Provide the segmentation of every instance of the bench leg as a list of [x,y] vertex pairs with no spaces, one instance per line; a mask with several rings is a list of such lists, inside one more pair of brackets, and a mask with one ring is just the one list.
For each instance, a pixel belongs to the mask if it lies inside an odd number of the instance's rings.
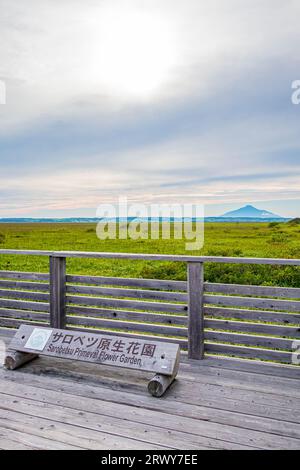
[[148,390],[151,395],[155,397],[161,397],[172,383],[175,379],[176,374],[169,376],[158,374],[157,374],[149,381],[148,386]]
[[161,397],[166,391],[174,381],[177,375],[179,369],[180,357],[180,350],[178,350],[178,351],[174,367],[173,374],[170,376],[165,375],[161,374],[157,374],[149,381],[148,386],[148,390],[151,395],[155,397]]
[[9,370],[13,370],[31,361],[37,357],[39,356],[36,354],[30,353],[26,353],[10,350],[6,351],[6,355],[4,363],[4,367]]

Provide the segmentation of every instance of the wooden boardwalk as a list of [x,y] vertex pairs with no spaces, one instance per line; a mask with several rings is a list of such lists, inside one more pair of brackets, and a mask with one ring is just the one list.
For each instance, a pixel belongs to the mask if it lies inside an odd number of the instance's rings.
[[[146,382],[150,374],[43,357],[12,373],[0,368],[0,449],[163,449],[300,449],[300,368],[276,365],[257,365],[253,362],[212,358],[201,361],[183,361],[176,382],[162,399],[153,398],[146,392]],[[8,341],[2,336],[1,364],[3,357],[3,340]]]

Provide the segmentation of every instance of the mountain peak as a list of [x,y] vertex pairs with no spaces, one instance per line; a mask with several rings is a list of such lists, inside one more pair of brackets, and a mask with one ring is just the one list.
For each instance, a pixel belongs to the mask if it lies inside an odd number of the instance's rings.
[[228,212],[221,216],[221,217],[228,218],[248,218],[269,219],[282,219],[282,217],[271,212],[266,210],[262,210],[257,208],[252,205],[248,204],[241,208],[233,211]]

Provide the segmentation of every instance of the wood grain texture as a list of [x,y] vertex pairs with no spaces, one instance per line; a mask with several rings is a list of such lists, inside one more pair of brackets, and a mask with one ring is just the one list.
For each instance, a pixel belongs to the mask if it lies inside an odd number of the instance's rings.
[[[54,443],[58,441],[60,445],[68,445],[77,446],[80,451],[86,449],[99,451],[100,450],[116,450],[120,449],[125,450],[129,450],[134,448],[137,441],[123,436],[111,435],[100,430],[92,430],[88,428],[75,426],[70,423],[66,424],[58,420],[52,420],[50,417],[44,418],[19,413],[10,409],[8,410],[1,410],[0,428],[10,436],[11,429],[21,432],[25,429],[27,435],[30,434],[37,437],[47,438]],[[162,445],[156,445],[141,441],[138,441],[141,449],[169,449]],[[12,450],[19,448],[23,448],[20,442],[16,441],[8,444]],[[4,442],[0,433],[0,442]],[[36,447],[27,447],[30,449],[36,449]],[[8,448],[5,441],[5,449]]]
[[123,310],[104,308],[85,307],[83,306],[78,307],[74,306],[67,306],[66,309],[67,315],[76,315],[89,317],[94,318],[100,318],[124,320],[132,321],[153,323],[164,324],[171,326],[179,325],[182,326],[187,326],[187,315],[182,315],[168,314],[148,312],[141,312],[129,310]]
[[247,333],[262,334],[294,338],[300,338],[300,327],[284,326],[255,323],[244,322],[223,320],[216,319],[216,320],[205,319],[204,324],[206,328],[219,330],[220,331],[225,330],[229,330],[234,332]]
[[35,291],[49,292],[49,284],[47,283],[35,282],[27,282],[12,280],[0,280],[0,289],[15,289]]
[[49,281],[49,274],[45,273],[45,274],[33,272],[25,272],[5,271],[0,271],[0,279],[9,279],[22,280],[43,281]]
[[15,334],[17,328],[18,328],[23,325],[38,326],[44,327],[49,325],[49,321],[46,322],[41,320],[42,321],[34,320],[21,319],[9,318],[1,318],[0,323],[1,327],[8,328],[13,328]]
[[250,307],[250,308],[278,310],[293,312],[300,312],[300,301],[288,300],[282,300],[263,298],[255,298],[231,296],[204,295],[204,303],[210,305],[230,306],[241,307]]
[[102,297],[92,297],[86,296],[72,295],[68,294],[66,297],[66,301],[67,305],[79,305],[107,307],[129,309],[134,309],[142,311],[166,312],[173,313],[181,313],[187,311],[187,306],[182,304],[169,303],[163,302],[155,302],[139,301],[123,299],[117,299]]
[[20,291],[4,289],[0,289],[0,298],[10,298],[15,299],[30,300],[44,302],[49,302],[49,294],[45,293],[38,292]]
[[204,320],[203,303],[204,267],[202,263],[188,263],[188,317],[188,350],[189,358],[199,360],[204,358]]
[[115,329],[126,331],[152,333],[174,337],[187,337],[187,329],[178,327],[161,325],[135,322],[105,319],[99,319],[75,316],[67,316],[67,325],[78,325],[90,327],[110,329],[114,330]]
[[1,318],[6,318],[19,319],[30,320],[45,321],[49,323],[50,319],[50,315],[48,313],[36,312],[26,310],[8,309],[0,309],[0,325],[1,323]]
[[287,350],[291,353],[293,349],[293,345],[294,341],[292,340],[281,338],[276,338],[265,336],[250,335],[237,333],[214,331],[205,331],[205,339],[209,341],[213,341],[223,343],[227,343],[243,345],[265,348]]
[[298,288],[279,287],[267,286],[244,285],[232,284],[205,283],[205,292],[212,293],[219,293],[228,294],[256,296],[275,297],[289,299],[300,299],[300,289]]
[[236,319],[247,320],[257,322],[261,322],[278,323],[284,325],[288,325],[292,324],[296,325],[300,324],[300,314],[285,313],[281,312],[267,311],[254,310],[233,308],[217,307],[212,307],[204,306],[204,313],[206,316],[219,318],[230,319]]
[[66,259],[62,257],[60,258],[51,256],[50,259],[50,325],[54,328],[64,328],[66,324],[66,314],[65,310],[66,302]]
[[1,299],[0,297],[0,308],[9,308],[21,310],[29,310],[34,311],[49,312],[50,308],[49,303],[41,302],[34,302],[17,300],[7,299]]
[[154,261],[192,262],[210,262],[232,264],[254,264],[269,265],[300,266],[300,259],[258,258],[223,257],[205,256],[166,255],[145,254],[127,253],[90,252],[60,251],[34,250],[22,250],[0,249],[0,255],[12,255],[35,256],[50,256],[70,258],[83,258],[106,259],[130,259],[134,260],[139,259]]
[[143,290],[141,289],[137,290],[133,289],[117,288],[97,287],[73,285],[67,285],[67,293],[73,293],[86,295],[99,296],[103,296],[124,297],[128,298],[149,299],[165,301],[177,302],[187,302],[187,295],[183,293],[167,292],[158,291],[150,290]]
[[[20,442],[33,445],[32,435],[46,439],[45,446],[52,440],[65,445],[76,445],[85,448],[95,448],[99,441],[99,448],[151,448],[156,446],[175,449],[199,449],[203,448],[232,449],[300,449],[300,432],[299,397],[299,381],[281,377],[281,371],[292,370],[277,366],[267,365],[268,376],[254,372],[256,364],[248,365],[243,361],[234,361],[239,366],[233,367],[233,361],[227,360],[232,368],[221,369],[226,361],[215,358],[207,360],[182,362],[177,381],[172,384],[163,400],[155,400],[146,394],[143,385],[144,378],[134,370],[124,374],[121,369],[114,369],[114,376],[103,368],[97,368],[92,364],[72,365],[72,372],[66,362],[48,358],[41,358],[17,372],[0,371],[1,416],[0,425],[4,433],[9,429],[23,430],[24,439]],[[6,433],[6,439],[7,445],[11,445]],[[263,364],[259,370],[264,370]],[[253,370],[248,372],[251,365]]]
[[91,328],[92,327],[82,327],[74,325],[67,325],[67,327],[70,326],[74,331],[78,331],[90,333],[95,333],[107,335],[120,336],[131,338],[136,340],[141,339],[145,340],[147,339],[155,341],[159,341],[169,343],[174,343],[179,345],[183,350],[187,350],[188,346],[188,341],[179,337],[174,338],[166,336],[158,335],[149,333],[145,334],[141,332],[138,333],[122,331],[103,329],[95,327]]
[[67,283],[89,284],[98,286],[105,285],[113,286],[134,287],[145,288],[149,289],[172,290],[187,292],[187,283],[183,281],[161,280],[155,279],[124,278],[110,277],[79,275],[67,275]]
[[255,358],[264,360],[275,361],[286,363],[292,363],[292,356],[291,352],[277,351],[255,348],[248,347],[238,346],[228,344],[206,343],[205,348],[207,352],[212,353],[224,355],[231,355],[239,357],[251,358]]
[[38,357],[37,354],[29,353],[24,353],[17,351],[12,350],[8,350],[6,353],[4,363],[4,367],[8,370],[14,370],[29,362]]
[[[174,377],[178,370],[180,354],[180,349],[179,345],[150,340],[151,339],[144,340],[132,341],[131,338],[100,335],[96,333],[82,333],[72,330],[66,330],[50,328],[37,328],[26,325],[22,325],[16,333],[9,345],[9,349],[10,353],[16,352],[27,353],[22,355],[21,359],[29,353],[93,363],[157,373]],[[41,336],[48,333],[46,339],[41,346],[38,340]],[[35,342],[31,339],[35,337]]]

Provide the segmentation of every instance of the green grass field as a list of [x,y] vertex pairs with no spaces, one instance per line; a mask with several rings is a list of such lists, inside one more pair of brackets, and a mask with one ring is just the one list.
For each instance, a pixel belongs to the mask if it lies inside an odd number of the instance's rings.
[[[300,225],[256,223],[206,223],[205,228],[205,244],[201,251],[185,252],[185,240],[99,240],[96,235],[96,228],[94,224],[0,224],[0,248],[50,250],[102,251],[113,252],[182,254],[218,256],[300,258]],[[69,273],[114,276],[185,280],[186,276],[185,265],[180,263],[81,259],[69,259],[67,267]],[[207,281],[214,282],[225,282],[272,285],[300,287],[300,269],[291,267],[249,266],[237,265],[207,264],[205,275]],[[48,272],[48,259],[44,257],[9,256],[3,255],[0,258],[0,270],[11,270]]]

